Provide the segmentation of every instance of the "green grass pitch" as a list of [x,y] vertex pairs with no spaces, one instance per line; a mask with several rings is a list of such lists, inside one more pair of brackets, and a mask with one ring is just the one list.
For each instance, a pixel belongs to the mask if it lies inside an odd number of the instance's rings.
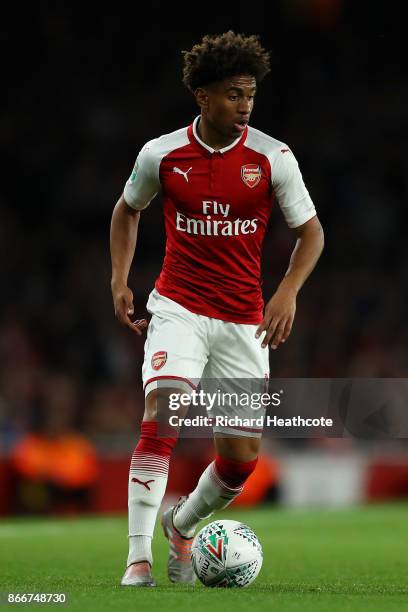
[[[116,611],[195,610],[256,612],[260,610],[297,611],[408,611],[408,505],[383,505],[341,510],[289,510],[267,507],[251,510],[222,511],[214,518],[231,518],[245,522],[256,531],[264,548],[264,565],[255,583],[246,589],[208,589],[200,585],[193,587],[175,586],[168,581],[166,574],[167,542],[158,528],[154,546],[154,575],[158,585],[155,589],[138,589],[119,586],[127,550],[127,523],[125,517],[87,518],[64,520],[21,519],[3,520],[0,524],[0,592],[66,592],[69,596],[69,604],[65,606],[45,605],[46,609],[58,609],[72,611]],[[39,606],[16,605],[2,609],[34,608]]]

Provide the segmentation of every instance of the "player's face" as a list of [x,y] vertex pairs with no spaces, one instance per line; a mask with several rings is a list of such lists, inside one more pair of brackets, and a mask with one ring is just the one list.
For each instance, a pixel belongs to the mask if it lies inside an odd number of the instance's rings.
[[213,84],[206,89],[207,103],[206,107],[202,109],[205,114],[206,121],[211,124],[212,128],[225,138],[237,139],[244,130],[249,120],[253,108],[256,89],[256,81],[254,77],[242,75],[229,78],[217,83]]

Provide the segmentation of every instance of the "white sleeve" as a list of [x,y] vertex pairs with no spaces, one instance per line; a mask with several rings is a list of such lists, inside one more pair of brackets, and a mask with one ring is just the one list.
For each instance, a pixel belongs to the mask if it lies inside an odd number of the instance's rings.
[[295,228],[303,224],[316,215],[316,210],[305,185],[296,159],[291,151],[285,146],[279,149],[270,160],[272,176],[272,186],[286,221],[289,227]]
[[125,185],[124,192],[124,199],[129,206],[137,210],[141,210],[147,207],[160,189],[160,185],[159,174],[157,164],[157,160],[151,150],[151,146],[154,141],[149,141],[141,150],[136,160],[135,165],[131,174]]

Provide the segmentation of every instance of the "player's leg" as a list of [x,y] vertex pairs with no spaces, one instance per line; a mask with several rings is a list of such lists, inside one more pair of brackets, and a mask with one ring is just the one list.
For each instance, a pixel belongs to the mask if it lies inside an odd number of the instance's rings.
[[245,482],[256,467],[260,445],[260,437],[222,437],[218,434],[214,439],[216,454],[215,459],[206,468],[200,478],[195,489],[186,497],[181,499],[175,509],[174,516],[174,525],[184,536],[192,537],[199,522],[211,516],[214,512],[225,508],[242,492]]
[[[242,428],[214,427],[216,457],[203,472],[194,491],[180,501],[174,512],[174,524],[181,533],[191,537],[201,519],[208,518],[215,511],[227,507],[241,492],[247,479],[256,467],[262,432],[262,428],[244,432]],[[205,375],[209,378],[215,378],[220,382],[224,379],[228,387],[228,379],[232,380],[245,389],[246,380],[255,381],[255,387],[263,386],[265,379],[269,374],[269,364],[268,351],[261,348],[261,340],[255,339],[256,325],[241,325],[219,322],[212,320],[214,341],[211,346],[211,356],[206,368]]]
[[165,427],[166,415],[159,412],[168,404],[170,395],[174,393],[180,393],[180,388],[161,388],[150,391],[146,397],[144,417],[141,426],[141,432],[139,441],[133,453],[129,472],[128,495],[129,527],[129,552],[127,562],[127,569],[121,585],[130,586],[142,585],[153,586],[150,570],[153,563],[152,550],[152,539],[158,511],[165,493],[167,483],[170,457],[177,440],[178,432],[175,428]]
[[149,582],[148,577],[152,563],[151,545],[154,527],[158,511],[165,492],[171,453],[176,443],[177,433],[175,429],[168,428],[166,432],[161,425],[168,422],[168,415],[158,413],[168,410],[168,401],[170,393],[191,392],[195,381],[200,378],[206,362],[206,353],[205,338],[197,329],[197,317],[171,300],[152,292],[147,308],[153,315],[149,325],[145,349],[145,358],[143,366],[143,377],[146,397],[145,412],[141,428],[141,436],[133,454],[129,474],[129,552],[126,572],[121,584],[137,586],[139,574],[143,576],[142,581]]

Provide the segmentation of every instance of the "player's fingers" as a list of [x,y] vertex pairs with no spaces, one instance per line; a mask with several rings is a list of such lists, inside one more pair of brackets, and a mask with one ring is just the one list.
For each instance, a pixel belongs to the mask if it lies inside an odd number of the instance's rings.
[[268,316],[267,317],[266,312],[263,320],[258,327],[254,337],[258,339],[261,336],[263,332],[267,330],[270,324],[272,316]]
[[141,336],[144,328],[139,326],[138,321],[132,322],[127,316],[126,323],[125,321],[126,326],[139,336]]
[[281,322],[278,327],[277,327],[272,341],[271,348],[274,350],[276,350],[282,340],[284,334],[285,328],[285,321]]
[[279,322],[279,319],[273,317],[267,329],[267,332],[263,339],[262,344],[262,348],[265,348],[269,343],[275,332],[277,326]]
[[294,318],[292,315],[287,322],[285,326],[284,332],[281,341],[282,343],[286,341],[290,334],[292,329]]
[[125,300],[120,300],[116,311],[115,312],[117,319],[124,325],[128,327],[139,336],[141,335],[148,325],[146,319],[142,319],[132,322],[128,314],[133,314],[133,303],[130,308],[127,304]]
[[255,338],[258,339],[265,330],[267,327],[267,325],[265,319],[260,323],[260,324],[257,329],[255,334]]
[[144,319],[139,319],[141,320],[136,320],[133,322],[131,322],[131,325],[133,329],[137,331],[138,335],[142,335],[143,331],[147,328],[147,321]]
[[147,319],[141,319],[139,320],[135,320],[132,324],[132,325],[136,326],[142,331],[147,328],[148,324],[146,320]]

